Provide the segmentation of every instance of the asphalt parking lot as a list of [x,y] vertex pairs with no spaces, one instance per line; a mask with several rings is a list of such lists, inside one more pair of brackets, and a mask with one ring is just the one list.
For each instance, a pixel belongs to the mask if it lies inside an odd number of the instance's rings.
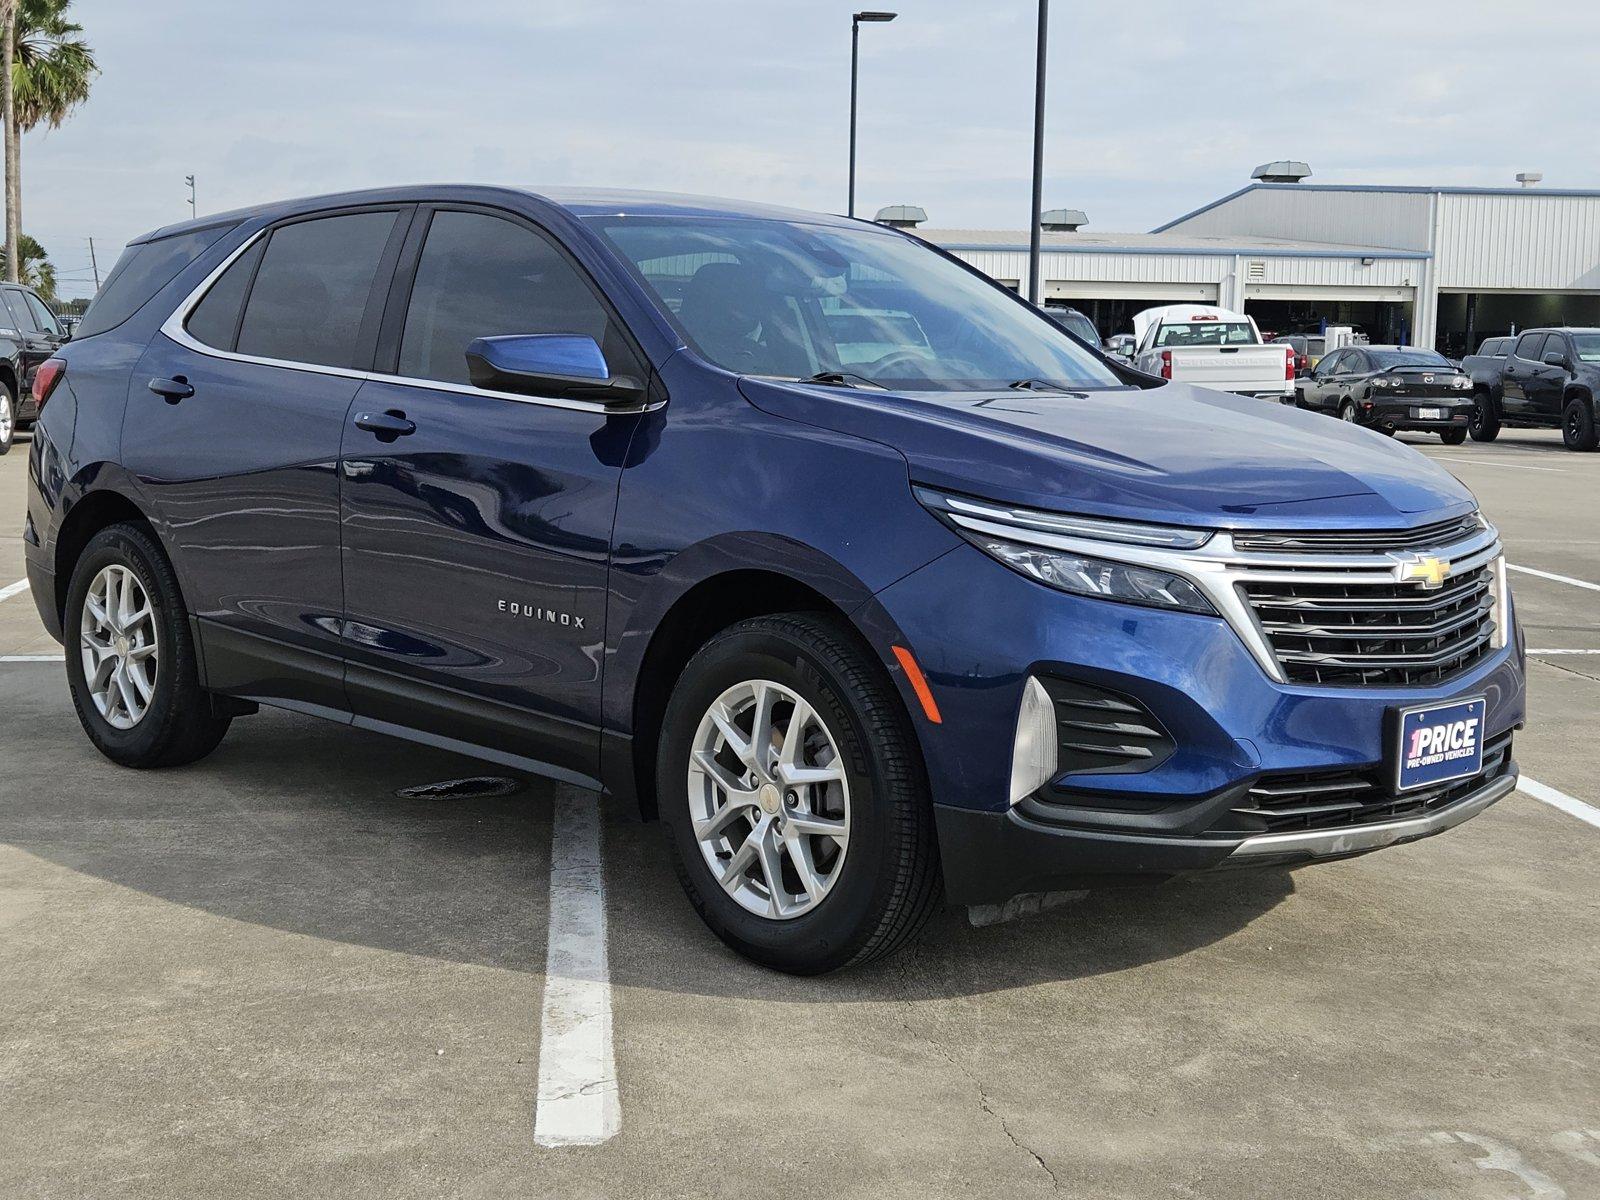
[[[402,801],[396,788],[483,771],[481,764],[305,718],[269,713],[237,723],[218,753],[190,769],[139,775],[103,762],[77,728],[57,656],[24,592],[0,603],[0,1196],[631,1196],[1558,1197],[1600,1197],[1600,829],[1546,801],[1561,795],[1600,806],[1600,524],[1600,455],[1564,452],[1556,434],[1509,431],[1491,446],[1410,439],[1470,485],[1505,535],[1530,648],[1531,722],[1516,756],[1547,798],[1519,792],[1452,834],[1343,863],[1098,895],[987,929],[947,911],[913,951],[870,971],[802,982],[739,961],[702,929],[666,864],[657,829],[605,808],[597,834],[602,876],[583,870],[588,794],[538,782],[502,800]],[[25,443],[0,461],[0,590],[20,578]],[[549,1146],[566,1102],[600,1142]]]

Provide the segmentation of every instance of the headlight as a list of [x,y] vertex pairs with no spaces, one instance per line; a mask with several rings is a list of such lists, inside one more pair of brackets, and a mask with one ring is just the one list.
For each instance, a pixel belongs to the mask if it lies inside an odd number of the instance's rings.
[[974,544],[1007,566],[1053,588],[1079,595],[1207,615],[1219,615],[1195,585],[1176,575],[1151,569],[993,539],[974,539]]

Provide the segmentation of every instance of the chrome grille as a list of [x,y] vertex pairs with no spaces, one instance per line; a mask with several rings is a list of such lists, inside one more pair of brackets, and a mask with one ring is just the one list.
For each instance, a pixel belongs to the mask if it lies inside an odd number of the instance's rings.
[[1242,583],[1242,589],[1289,682],[1332,685],[1410,685],[1438,683],[1470,667],[1491,650],[1495,624],[1495,579],[1492,561],[1448,578],[1440,589],[1428,591],[1413,583],[1340,583],[1283,581]]
[[1374,823],[1413,816],[1452,804],[1510,769],[1512,748],[1510,732],[1485,743],[1482,772],[1470,778],[1397,794],[1388,789],[1381,767],[1354,771],[1328,771],[1264,776],[1251,788],[1245,800],[1231,809],[1248,832],[1313,830]]
[[1461,540],[1481,531],[1484,527],[1476,513],[1399,531],[1239,531],[1232,536],[1236,550],[1254,552],[1303,552],[1326,554],[1377,554],[1443,546]]

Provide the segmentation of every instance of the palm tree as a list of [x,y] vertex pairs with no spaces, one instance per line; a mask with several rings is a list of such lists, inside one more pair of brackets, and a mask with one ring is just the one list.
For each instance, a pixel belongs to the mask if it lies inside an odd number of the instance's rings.
[[19,269],[14,275],[9,271],[10,254],[0,254],[0,267],[4,267],[7,278],[31,287],[46,301],[54,304],[56,297],[56,270],[43,247],[31,235],[19,234]]
[[92,80],[98,71],[92,50],[80,36],[83,28],[66,17],[71,0],[0,0],[0,22],[4,22],[4,48],[0,55],[0,91],[4,91],[4,103],[0,105],[6,148],[6,209],[8,273],[12,263],[25,263],[27,256],[16,244],[21,228],[20,135],[44,123],[57,129],[77,106],[87,99]]

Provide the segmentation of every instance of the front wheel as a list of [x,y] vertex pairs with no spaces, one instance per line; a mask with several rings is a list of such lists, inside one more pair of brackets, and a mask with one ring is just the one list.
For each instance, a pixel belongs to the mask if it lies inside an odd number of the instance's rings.
[[92,743],[104,756],[121,765],[138,768],[183,765],[208,755],[226,734],[231,718],[214,714],[210,698],[199,685],[196,655],[187,615],[173,570],[149,531],[137,524],[117,524],[100,531],[85,548],[72,573],[63,623],[68,681],[79,720]]
[[1573,398],[1568,402],[1564,411],[1562,427],[1564,444],[1568,449],[1578,451],[1593,451],[1600,442],[1600,437],[1597,433],[1594,415],[1589,403],[1581,398]]
[[814,614],[796,613],[746,620],[718,634],[695,655],[677,682],[665,715],[657,762],[657,795],[680,881],[703,920],[727,945],[754,961],[792,974],[813,975],[886,956],[914,937],[934,910],[940,882],[932,809],[916,740],[908,716],[881,667],[847,627]]
[[1490,396],[1480,392],[1475,398],[1474,406],[1469,417],[1468,429],[1472,440],[1483,443],[1493,442],[1501,432],[1501,423],[1499,415]]
[[1456,446],[1463,444],[1466,440],[1468,432],[1467,428],[1453,428],[1440,431],[1440,438],[1445,445]]

